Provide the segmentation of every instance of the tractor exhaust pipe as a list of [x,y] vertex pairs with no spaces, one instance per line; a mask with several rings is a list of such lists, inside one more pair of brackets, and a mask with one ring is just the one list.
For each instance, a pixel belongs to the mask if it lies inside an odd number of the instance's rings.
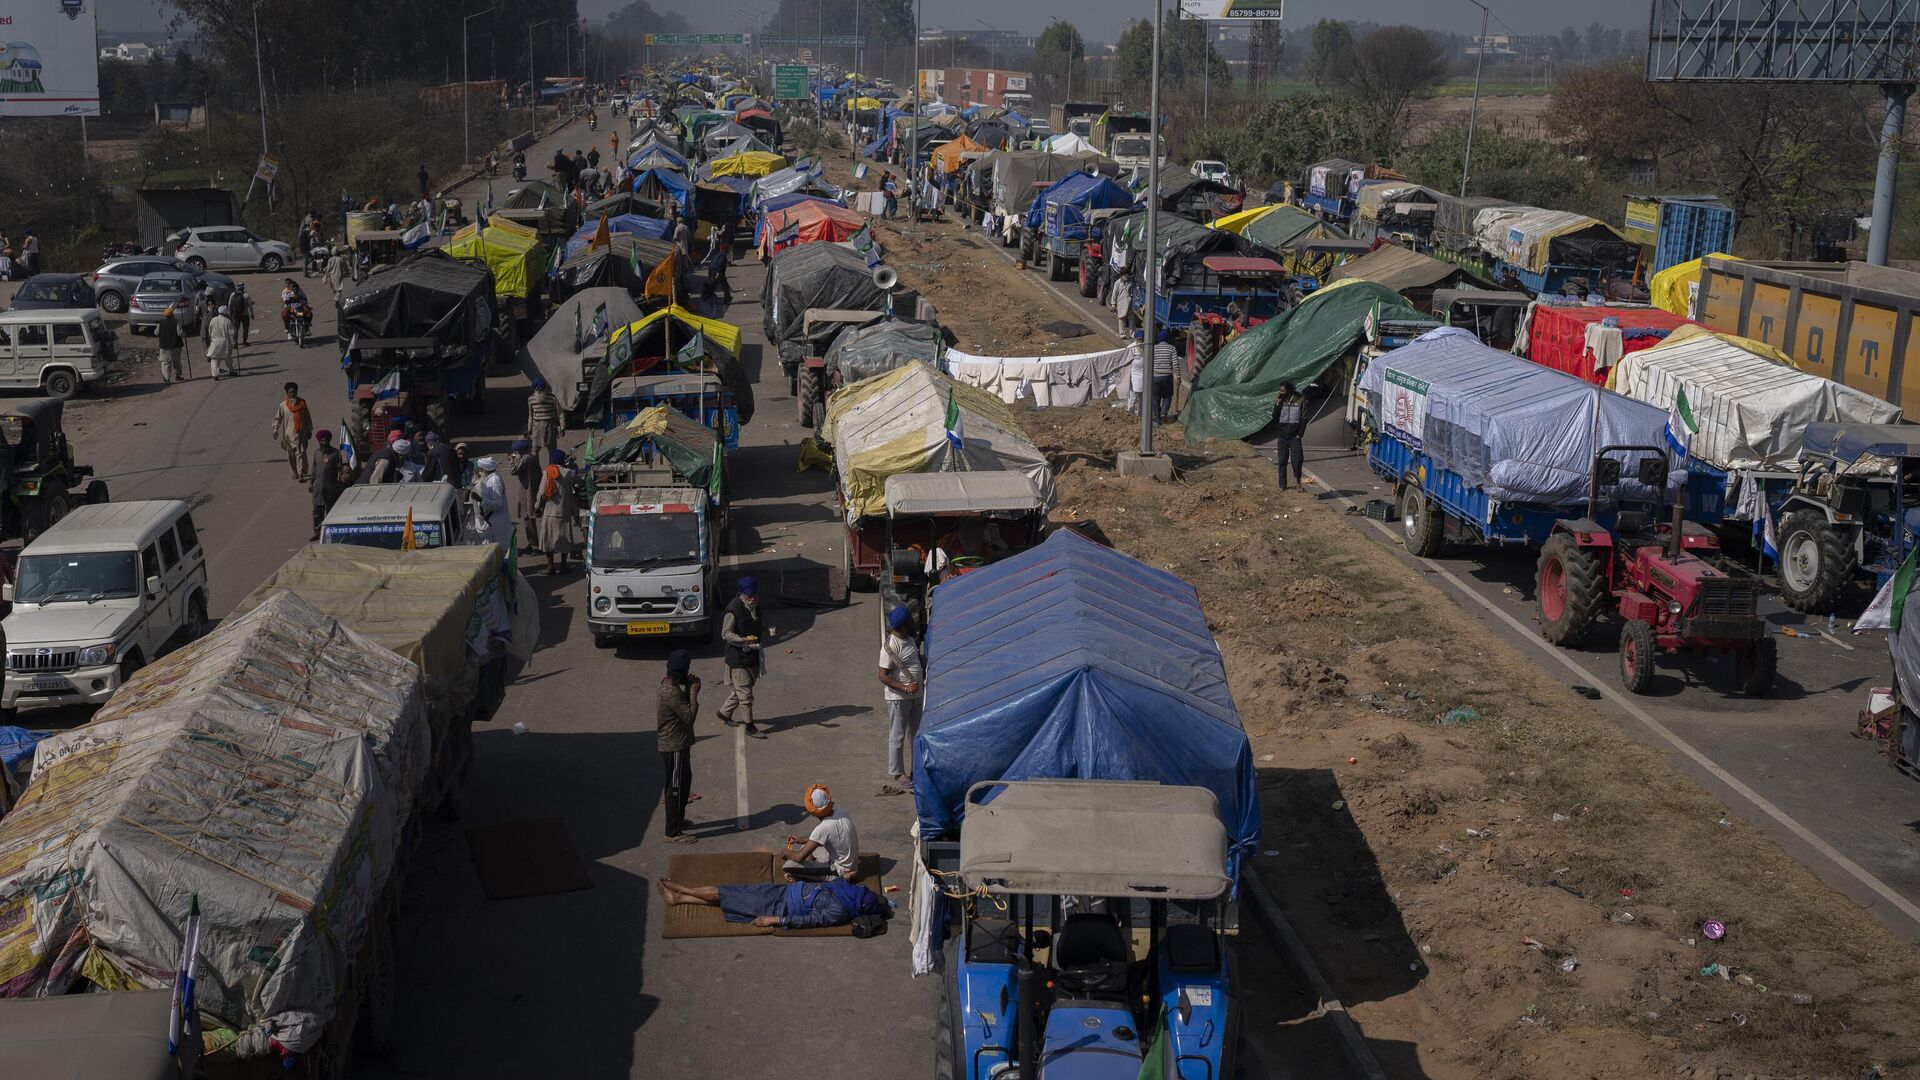
[[1676,500],[1672,510],[1671,525],[1667,545],[1667,556],[1669,560],[1678,561],[1682,547],[1682,531],[1686,515],[1685,495],[1683,490]]

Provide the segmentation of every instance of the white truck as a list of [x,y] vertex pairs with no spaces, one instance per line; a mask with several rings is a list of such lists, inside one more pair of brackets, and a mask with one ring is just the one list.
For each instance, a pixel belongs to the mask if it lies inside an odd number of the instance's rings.
[[716,596],[719,565],[719,530],[710,514],[709,491],[677,482],[671,470],[638,464],[593,467],[594,488],[587,513],[588,626],[598,647],[611,647],[627,637],[696,636],[710,640],[717,634],[720,612]]

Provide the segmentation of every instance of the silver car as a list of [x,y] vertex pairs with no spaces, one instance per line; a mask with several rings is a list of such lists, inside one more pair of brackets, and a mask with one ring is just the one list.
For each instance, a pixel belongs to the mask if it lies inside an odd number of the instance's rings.
[[209,291],[216,303],[224,303],[234,287],[233,279],[226,274],[192,269],[184,260],[169,256],[148,255],[120,257],[102,264],[90,277],[96,293],[96,304],[103,313],[115,315],[126,313],[133,293],[144,278],[153,273],[184,273],[194,276],[203,288]]
[[293,261],[291,247],[284,242],[265,239],[240,226],[202,226],[184,230],[173,237],[176,253],[190,266],[200,269],[215,267],[239,269],[260,269],[270,273],[278,272]]
[[178,325],[184,334],[198,329],[199,320],[205,289],[192,275],[182,271],[167,271],[148,275],[142,279],[132,295],[127,316],[130,333],[156,332],[167,308],[174,306]]

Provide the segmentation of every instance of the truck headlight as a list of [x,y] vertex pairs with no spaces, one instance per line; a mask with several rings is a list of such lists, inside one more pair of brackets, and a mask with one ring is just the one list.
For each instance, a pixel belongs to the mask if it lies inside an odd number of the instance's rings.
[[682,596],[679,605],[682,611],[691,613],[699,610],[700,606],[700,598],[699,594],[689,593]]
[[114,651],[114,644],[106,644],[86,647],[78,651],[77,664],[91,666],[106,664],[112,662]]
[[610,610],[612,606],[612,601],[610,597],[604,595],[594,598],[593,605],[595,611],[603,614]]

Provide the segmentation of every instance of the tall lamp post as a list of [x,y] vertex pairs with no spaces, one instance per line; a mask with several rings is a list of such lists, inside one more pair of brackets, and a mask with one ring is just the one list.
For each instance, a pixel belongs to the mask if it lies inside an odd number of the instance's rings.
[[264,72],[260,39],[258,16],[258,10],[263,0],[253,0],[252,9],[254,48],[256,55],[256,67],[261,133],[261,156],[263,160],[268,155],[268,125],[264,86]]
[[1154,0],[1153,48],[1151,69],[1149,159],[1144,261],[1146,293],[1143,326],[1143,339],[1145,375],[1142,382],[1140,454],[1144,457],[1153,455],[1154,391],[1152,364],[1157,345],[1156,304],[1160,280],[1161,260],[1157,242],[1158,192],[1160,168],[1160,76],[1161,42],[1163,25],[1162,0]]
[[534,42],[534,30],[555,20],[549,18],[530,23],[528,27],[529,97],[529,113],[530,127],[536,139],[538,138],[537,110],[537,87],[535,81]]
[[1462,199],[1467,195],[1472,147],[1477,117],[1477,108],[1484,57],[1487,46],[1488,20],[1490,13],[1488,6],[1478,0],[1467,0],[1482,10],[1482,31],[1477,43],[1475,79],[1464,153],[1460,193]]
[[914,27],[913,69],[911,75],[913,83],[913,116],[910,128],[910,153],[906,171],[908,183],[909,234],[917,234],[917,213],[915,209],[917,198],[917,182],[915,171],[918,149],[918,129],[921,117],[921,76],[919,66],[924,0],[916,0]]
[[483,10],[463,17],[462,25],[463,67],[463,121],[464,161],[470,164],[473,160],[471,149],[470,116],[470,79],[468,33],[468,25],[473,18],[491,14],[491,10]]

